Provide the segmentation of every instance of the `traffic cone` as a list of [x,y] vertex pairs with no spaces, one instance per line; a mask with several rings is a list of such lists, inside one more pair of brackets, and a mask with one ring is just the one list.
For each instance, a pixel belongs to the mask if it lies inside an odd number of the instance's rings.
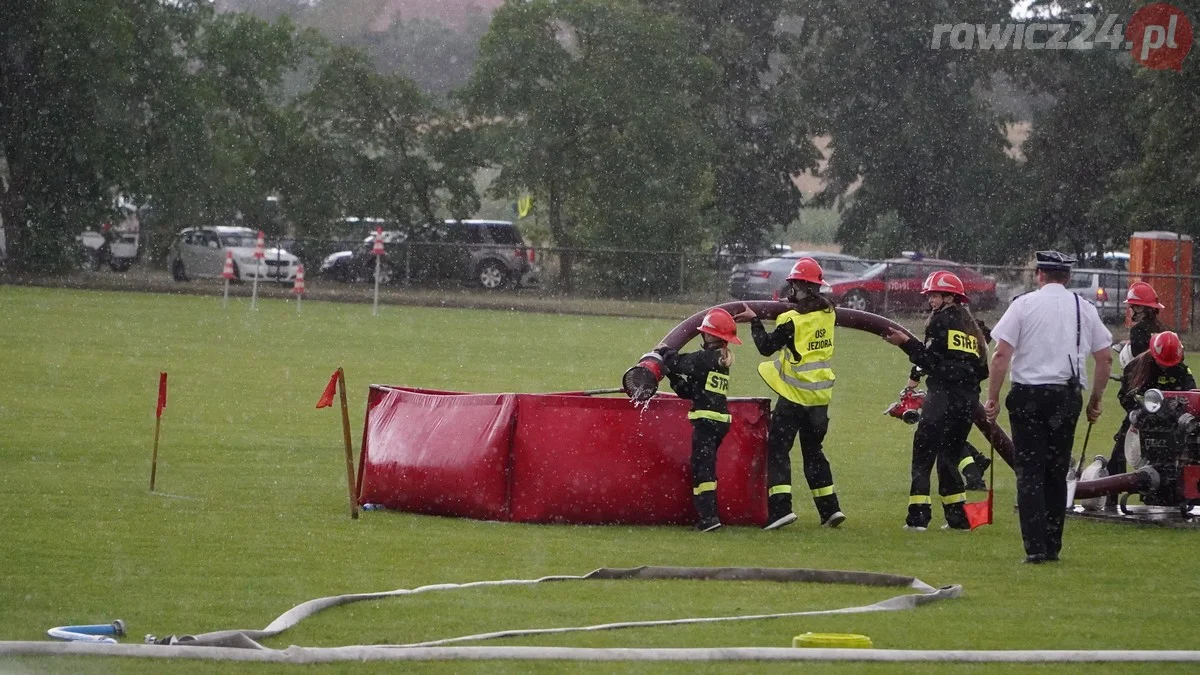
[[303,295],[306,291],[305,287],[304,268],[302,264],[298,266],[292,292],[298,295]]
[[234,278],[233,259],[233,254],[231,250],[227,250],[227,254],[221,277],[226,280],[230,280]]
[[372,250],[372,254],[377,256],[386,254],[385,253],[382,234],[383,235],[382,227],[377,227],[376,229],[374,245]]
[[264,258],[264,254],[265,236],[263,231],[259,230],[257,234],[254,255],[255,258],[260,260]]

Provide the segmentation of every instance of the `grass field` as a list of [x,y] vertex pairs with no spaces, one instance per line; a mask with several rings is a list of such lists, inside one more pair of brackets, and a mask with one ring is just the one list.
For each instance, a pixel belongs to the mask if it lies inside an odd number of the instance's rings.
[[[998,469],[998,523],[973,532],[903,532],[912,428],[879,414],[903,384],[908,369],[902,354],[876,338],[843,330],[839,335],[838,380],[827,447],[848,521],[839,531],[818,528],[811,502],[798,498],[799,523],[774,533],[739,527],[704,536],[683,528],[535,526],[373,512],[349,520],[338,413],[312,408],[332,370],[346,367],[354,426],[360,426],[369,382],[476,391],[553,391],[616,386],[623,370],[664,335],[675,320],[624,319],[386,306],[373,318],[367,305],[306,302],[301,316],[285,301],[265,300],[253,314],[241,298],[223,312],[219,298],[0,287],[0,354],[4,354],[0,406],[0,640],[41,640],[50,626],[124,619],[132,637],[261,628],[289,607],[314,597],[455,582],[584,573],[601,566],[667,565],[812,567],[912,574],[933,585],[963,584],[966,597],[907,612],[604,632],[488,643],[587,646],[784,646],[804,631],[866,633],[879,648],[984,649],[1186,649],[1196,647],[1195,607],[1200,596],[1196,532],[1070,522],[1061,564],[1025,567],[1014,513],[1012,472]],[[274,647],[399,643],[508,628],[535,628],[628,620],[809,610],[869,603],[895,594],[885,589],[687,582],[597,582],[429,595],[328,610],[267,644]],[[277,672],[279,667],[149,660],[20,658],[0,662],[2,672]],[[795,671],[799,664],[666,665],[444,662],[402,666],[436,672]],[[171,377],[158,470],[158,496],[147,492],[158,371]],[[732,375],[735,395],[767,395],[753,370],[758,355],[743,345]],[[1092,434],[1090,452],[1108,452],[1117,422],[1114,386],[1105,416]],[[1026,671],[1030,668],[914,665],[887,672]],[[321,666],[322,672],[394,672],[397,664]],[[882,672],[856,663],[821,667],[832,672]],[[1153,672],[1122,665],[1103,672]]]

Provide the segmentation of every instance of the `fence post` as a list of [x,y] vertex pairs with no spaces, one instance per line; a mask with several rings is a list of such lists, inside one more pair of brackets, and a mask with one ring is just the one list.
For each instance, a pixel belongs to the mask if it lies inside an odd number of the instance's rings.
[[679,261],[678,293],[681,297],[684,293],[686,268],[686,251],[681,250],[679,256]]
[[407,241],[404,243],[405,257],[405,285],[407,286],[411,285],[411,250],[412,246],[411,241]]
[[883,304],[883,314],[886,316],[889,312],[888,308],[889,304],[889,291],[891,283],[890,276],[891,272],[890,270],[891,264],[885,261],[885,270],[883,275],[884,281]]
[[1177,231],[1177,244],[1174,262],[1174,266],[1176,270],[1175,298],[1174,307],[1175,317],[1174,326],[1176,330],[1183,331],[1182,322],[1182,288],[1183,278],[1180,269],[1182,254],[1182,233]]

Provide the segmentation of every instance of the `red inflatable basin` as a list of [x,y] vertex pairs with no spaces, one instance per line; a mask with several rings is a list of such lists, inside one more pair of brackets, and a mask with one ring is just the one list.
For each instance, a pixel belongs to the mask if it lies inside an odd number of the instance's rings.
[[[689,524],[695,520],[690,473],[691,428],[686,416],[690,403],[673,396],[657,396],[644,411],[623,398],[603,398],[574,393],[550,394],[473,394],[373,385],[370,392],[359,466],[358,501],[398,510],[436,515],[535,523],[616,524]],[[718,453],[718,496],[720,516],[725,524],[763,526],[766,521],[766,438],[770,405],[766,398],[730,399],[733,424]]]

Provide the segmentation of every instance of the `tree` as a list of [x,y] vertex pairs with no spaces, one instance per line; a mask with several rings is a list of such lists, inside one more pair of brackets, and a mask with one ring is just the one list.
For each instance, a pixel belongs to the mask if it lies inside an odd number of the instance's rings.
[[818,152],[811,142],[813,107],[810,100],[800,94],[801,62],[795,58],[801,54],[801,4],[795,0],[769,0],[757,2],[690,2],[682,0],[650,0],[648,4],[669,12],[687,22],[691,50],[713,62],[718,72],[715,85],[704,97],[707,131],[716,147],[712,204],[720,218],[719,240],[757,250],[775,227],[785,227],[798,217],[803,200],[791,177],[817,167]]
[[[830,133],[832,154],[822,174],[828,186],[816,202],[822,206],[840,205],[843,214],[837,237],[849,251],[884,256],[897,252],[868,247],[880,217],[894,212],[908,246],[936,254],[973,259],[995,259],[999,253],[985,242],[998,225],[997,215],[1006,211],[1013,192],[1008,177],[1012,162],[1003,154],[1007,144],[1002,132],[1002,121],[985,108],[975,92],[996,69],[985,51],[930,49],[933,26],[963,20],[987,22],[1003,19],[1010,4],[979,1],[949,5],[931,0],[903,4],[891,1],[865,4],[844,0],[812,0],[805,15],[804,96],[821,102],[817,130]],[[862,184],[851,198],[844,198],[849,187],[861,178]]]
[[72,236],[109,215],[119,194],[140,202],[151,199],[161,228],[173,228],[203,220],[229,217],[266,197],[274,180],[272,153],[280,129],[276,96],[283,77],[296,64],[301,54],[294,26],[285,20],[271,24],[243,15],[216,15],[205,1],[99,0],[82,5],[62,0],[14,4],[0,31],[5,48],[0,54],[0,130],[7,180],[0,207],[12,264],[19,269],[60,270],[69,265]]
[[384,216],[406,228],[433,223],[445,207],[461,219],[479,208],[471,176],[479,161],[465,127],[450,115],[436,110],[411,81],[399,76],[377,74],[364,53],[345,47],[333,47],[320,63],[312,89],[296,100],[290,116],[295,129],[286,165],[293,168],[281,186],[292,218],[318,230],[343,215]]
[[[711,88],[712,64],[690,53],[683,25],[669,17],[620,0],[584,0],[568,3],[536,0],[507,4],[498,10],[482,43],[476,70],[461,97],[481,128],[492,160],[503,168],[494,186],[502,193],[533,192],[547,208],[550,231],[556,245],[569,248],[582,243],[679,249],[696,243],[703,218],[698,209],[709,189],[711,152],[704,133],[699,97]],[[663,264],[624,258],[597,261],[617,287],[642,291],[663,286]],[[562,283],[569,289],[572,284],[572,256],[568,250],[561,255]]]

